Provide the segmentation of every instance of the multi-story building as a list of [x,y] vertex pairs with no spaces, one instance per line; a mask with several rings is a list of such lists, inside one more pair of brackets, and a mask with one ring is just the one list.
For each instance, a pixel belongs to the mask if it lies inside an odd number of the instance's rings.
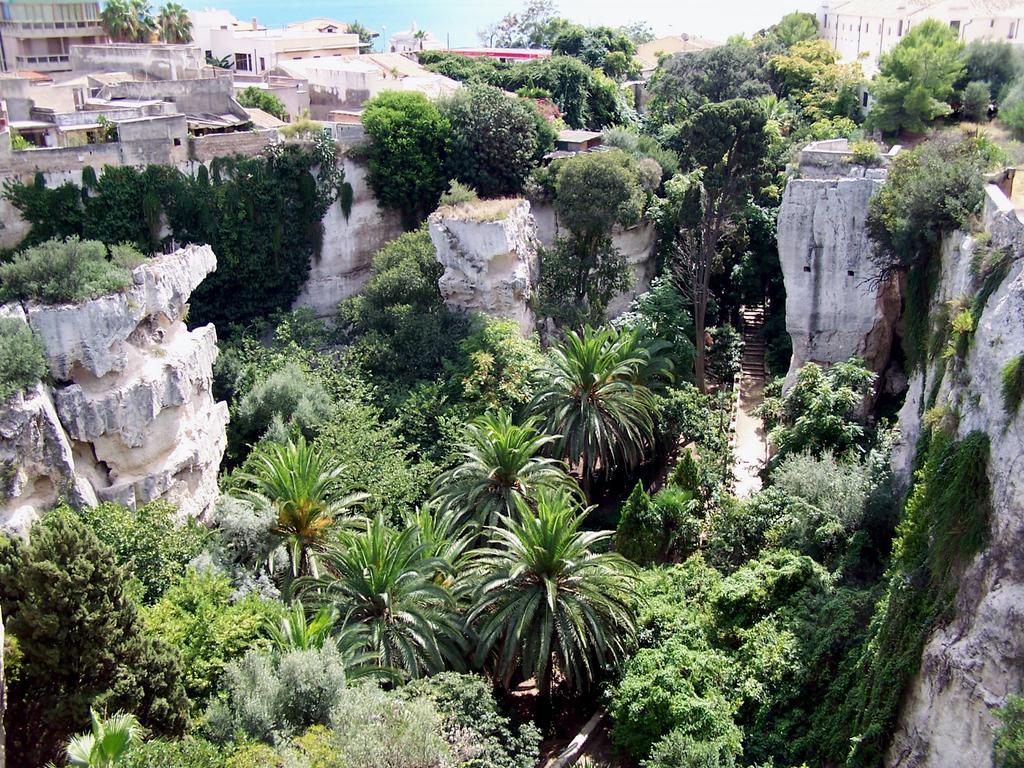
[[100,4],[95,1],[91,2],[51,0],[0,0],[0,68],[4,71],[26,71],[49,72],[70,70],[70,49],[72,45],[104,42],[106,37],[100,22]]
[[356,55],[360,52],[359,35],[345,31],[327,23],[322,29],[299,24],[282,29],[269,29],[258,24],[255,18],[248,24],[239,21],[225,11],[194,11],[189,13],[193,24],[193,39],[210,58],[227,61],[236,71],[261,74],[287,61]]
[[913,26],[928,18],[936,19],[949,26],[966,43],[978,40],[1000,40],[1018,44],[1024,43],[1024,3],[1020,0],[825,0],[819,8],[818,17],[821,37],[831,43],[844,62],[861,61],[865,74],[869,77],[877,73],[879,57],[894,47]]

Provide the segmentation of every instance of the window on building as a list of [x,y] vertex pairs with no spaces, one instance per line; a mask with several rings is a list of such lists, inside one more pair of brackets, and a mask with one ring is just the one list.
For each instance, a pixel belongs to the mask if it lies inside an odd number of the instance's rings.
[[995,24],[995,19],[990,19],[990,28],[993,28]]
[[866,89],[862,94],[862,107],[866,108],[868,105],[869,93]]
[[828,28],[828,14],[825,14],[824,17],[824,27],[827,28]]
[[252,60],[250,54],[244,53],[234,53],[235,69],[238,71],[252,71]]
[[899,20],[898,23],[897,37],[902,36],[903,32],[903,20]]
[[263,72],[266,69],[265,58],[260,56],[259,61],[260,64],[259,71]]
[[1008,32],[1007,37],[1012,40],[1016,34],[1016,24],[1013,22],[1011,22]]
[[960,30],[960,20],[952,20],[949,24],[951,30],[959,36]]
[[870,26],[869,24],[865,24],[864,30],[865,34],[871,33],[870,32]]
[[208,60],[213,58],[212,50],[205,50],[205,56]]

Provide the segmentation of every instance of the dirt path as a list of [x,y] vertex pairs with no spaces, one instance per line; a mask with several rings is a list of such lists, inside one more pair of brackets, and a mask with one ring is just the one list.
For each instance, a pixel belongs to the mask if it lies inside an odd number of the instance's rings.
[[760,474],[766,465],[768,457],[768,444],[762,421],[754,415],[755,409],[763,402],[766,375],[764,359],[765,351],[761,330],[764,318],[764,307],[752,307],[742,309],[744,347],[741,368],[738,404],[734,425],[734,494],[740,498],[746,498],[760,490],[762,486]]

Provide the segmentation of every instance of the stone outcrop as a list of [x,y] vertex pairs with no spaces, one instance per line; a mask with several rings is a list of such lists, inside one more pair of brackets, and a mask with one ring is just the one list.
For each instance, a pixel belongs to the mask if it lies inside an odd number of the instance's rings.
[[209,246],[191,246],[172,254],[151,259],[133,271],[133,283],[123,292],[73,305],[47,306],[29,302],[22,307],[9,307],[6,313],[21,317],[31,326],[44,347],[53,387],[41,386],[0,408],[0,459],[7,470],[0,525],[21,530],[60,497],[80,505],[109,500],[133,506],[162,498],[176,505],[183,516],[201,516],[217,497],[217,475],[226,440],[227,405],[215,402],[211,392],[212,368],[217,353],[215,328],[211,325],[189,332],[184,323],[188,297],[205,276],[216,268],[216,259]]
[[890,282],[878,285],[871,259],[872,247],[866,229],[869,200],[883,185],[884,171],[861,173],[855,176],[840,178],[794,178],[787,185],[778,219],[778,248],[787,296],[786,326],[792,340],[793,353],[786,385],[793,383],[797,369],[810,361],[826,365],[860,356],[879,374],[887,365],[900,311],[899,287]]
[[[904,486],[909,485],[914,446],[921,429],[922,416],[935,388],[935,405],[957,411],[957,434],[961,437],[980,429],[990,438],[989,478],[992,496],[992,515],[989,544],[971,563],[960,580],[953,620],[932,634],[925,649],[920,670],[905,698],[898,729],[885,761],[891,768],[991,768],[995,709],[1024,687],[1024,556],[1024,410],[1008,414],[1001,395],[1001,371],[1008,360],[1024,353],[1024,223],[995,186],[988,186],[985,224],[993,246],[1009,248],[1016,258],[1005,280],[988,300],[975,330],[973,341],[961,369],[940,370],[958,364],[941,358],[912,375],[908,395],[899,417],[901,436],[892,464]],[[961,232],[946,237],[942,251],[942,273],[932,307],[973,294],[978,287],[969,267],[977,241]]]
[[536,223],[526,200],[517,199],[479,202],[441,209],[430,216],[429,223],[430,236],[436,250],[438,262],[446,268],[439,282],[439,289],[447,304],[455,309],[480,312],[487,315],[512,319],[518,322],[523,333],[528,334],[534,329],[535,319],[530,303],[536,289],[537,273],[537,250]]

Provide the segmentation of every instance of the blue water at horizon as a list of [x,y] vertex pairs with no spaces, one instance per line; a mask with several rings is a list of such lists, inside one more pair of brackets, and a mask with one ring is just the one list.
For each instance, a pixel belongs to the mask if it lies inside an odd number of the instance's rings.
[[[302,0],[285,4],[276,0],[185,0],[184,5],[192,10],[213,7],[227,10],[243,21],[255,17],[260,23],[273,27],[315,17],[327,17],[343,22],[358,21],[385,37],[409,28],[413,22],[452,47],[480,45],[479,32],[508,13],[520,11],[523,0],[354,0],[347,2],[332,0]],[[794,10],[816,10],[817,0],[634,0],[624,3],[614,0],[557,0],[559,14],[582,24],[605,24],[616,26],[636,21],[647,21],[658,35],[673,35],[685,32],[723,41],[732,33],[750,34],[778,20],[784,14]],[[376,47],[380,49],[382,40],[378,39]]]

